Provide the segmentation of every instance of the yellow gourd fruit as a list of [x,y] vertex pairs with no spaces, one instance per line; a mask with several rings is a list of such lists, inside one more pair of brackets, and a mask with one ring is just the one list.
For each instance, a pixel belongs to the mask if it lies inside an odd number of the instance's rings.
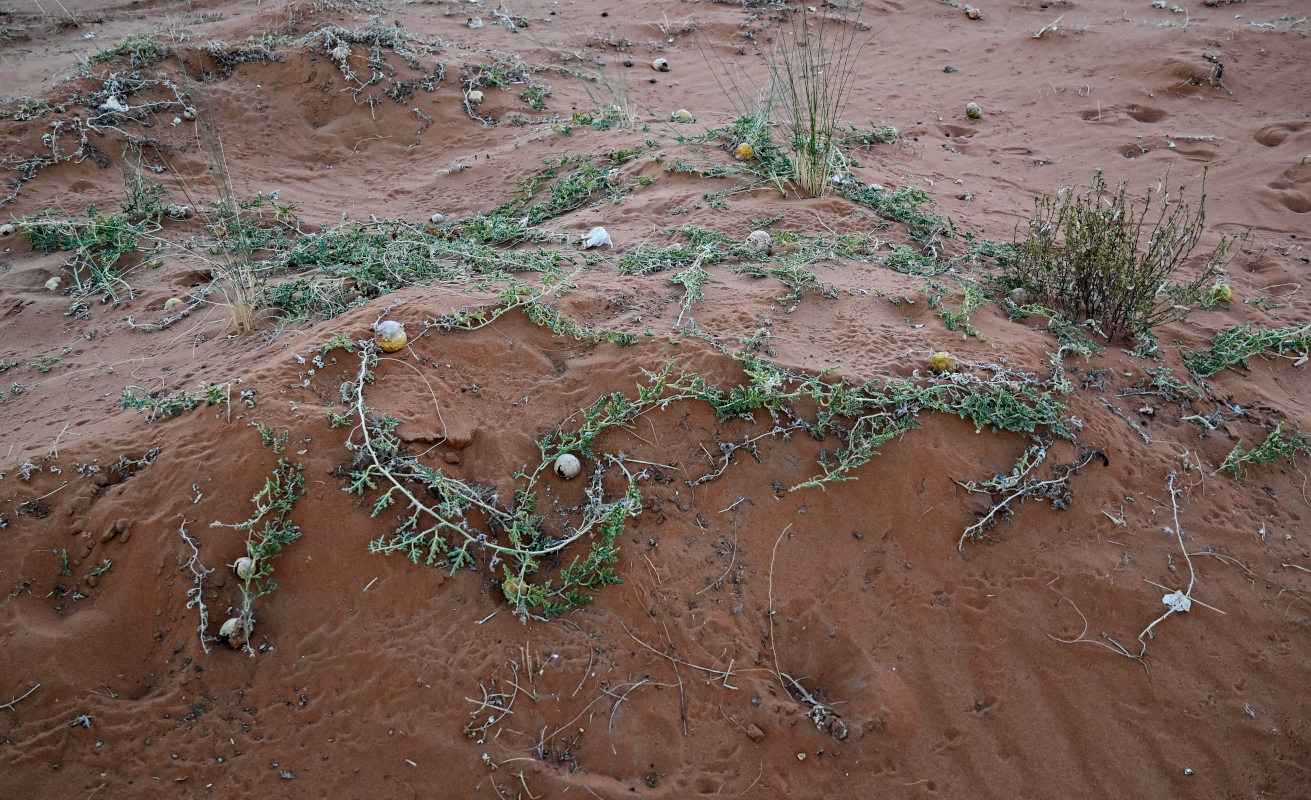
[[741,142],[736,147],[734,151],[734,156],[740,160],[749,160],[755,158],[755,152],[753,146],[748,142]]
[[403,325],[393,320],[387,320],[375,325],[375,339],[380,349],[386,352],[396,352],[405,346],[407,342],[407,336]]
[[1223,283],[1219,283],[1211,288],[1211,297],[1213,301],[1220,303],[1228,303],[1232,300],[1233,294],[1232,288],[1227,284]]
[[951,372],[956,370],[958,365],[957,359],[950,354],[944,351],[940,351],[933,354],[930,360],[930,365],[933,370],[940,372]]
[[502,591],[508,601],[512,603],[518,603],[524,594],[525,586],[522,580],[516,577],[508,577],[502,583]]

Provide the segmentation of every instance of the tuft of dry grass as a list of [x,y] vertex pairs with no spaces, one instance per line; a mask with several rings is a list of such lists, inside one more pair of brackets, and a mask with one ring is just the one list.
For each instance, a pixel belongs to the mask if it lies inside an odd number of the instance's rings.
[[873,37],[861,35],[868,28],[859,20],[858,11],[837,16],[811,11],[804,4],[777,38],[779,43],[768,58],[778,110],[787,116],[781,122],[791,135],[788,145],[792,179],[799,192],[816,197],[824,195],[830,172],[840,165],[841,156],[837,144],[839,121],[848,101],[860,55]]

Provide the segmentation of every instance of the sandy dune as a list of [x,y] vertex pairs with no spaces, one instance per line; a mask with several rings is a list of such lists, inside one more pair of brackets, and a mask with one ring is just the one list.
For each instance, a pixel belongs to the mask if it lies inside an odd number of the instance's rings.
[[[17,226],[0,241],[0,606],[0,797],[590,797],[1311,798],[1311,552],[1304,458],[1222,471],[1233,451],[1311,428],[1304,351],[1265,352],[1204,377],[1183,360],[1234,326],[1300,329],[1311,315],[1302,287],[1311,254],[1311,21],[1299,0],[1202,3],[1005,2],[982,6],[978,21],[953,3],[866,1],[845,121],[849,183],[816,198],[787,194],[732,155],[731,125],[751,105],[795,13],[774,2],[346,0],[318,2],[63,2],[0,8],[0,221]],[[1227,269],[1233,300],[1158,327],[1154,358],[1122,340],[1076,355],[1041,315],[1011,318],[993,245],[1022,237],[1038,196],[1089,183],[1098,169],[1137,200],[1158,185],[1196,206],[1206,169],[1206,229],[1186,277],[1223,238],[1249,232]],[[126,179],[160,182],[180,218],[151,217],[103,286],[24,234],[38,221],[120,214]],[[399,484],[447,519],[453,550],[371,553],[397,543],[408,500],[377,508],[389,486],[370,458],[389,469],[443,477]],[[253,598],[250,644],[233,650],[217,633],[252,588],[230,566],[272,529],[300,534],[269,562],[276,588]],[[939,412],[912,388],[937,385],[946,404],[1005,390],[1031,408],[1056,403],[1027,434],[988,410]],[[610,541],[615,583],[519,604]],[[807,487],[862,429],[896,433],[841,479]],[[560,438],[599,420],[613,422],[581,448],[583,475],[567,481],[549,470]],[[237,330],[229,270],[261,258],[251,332]],[[1049,496],[970,492],[1042,451],[1030,476]],[[512,578],[513,520],[535,524],[538,573]],[[404,322],[409,343],[390,355],[358,347],[380,318]],[[897,397],[856,423],[833,386]],[[779,394],[716,414],[714,392],[769,385]],[[232,231],[212,206],[225,175],[250,227]],[[872,183],[914,198],[894,207],[853,201]],[[772,232],[773,255],[753,258],[737,244],[759,227]],[[580,250],[581,236],[604,226],[614,246]],[[957,358],[955,377],[929,368],[938,350]],[[278,496],[295,504],[237,528]],[[1174,614],[1161,598],[1179,589],[1193,606]],[[478,228],[500,207],[506,236]],[[637,398],[659,373],[667,382],[646,405]],[[992,511],[998,524],[962,535]]]

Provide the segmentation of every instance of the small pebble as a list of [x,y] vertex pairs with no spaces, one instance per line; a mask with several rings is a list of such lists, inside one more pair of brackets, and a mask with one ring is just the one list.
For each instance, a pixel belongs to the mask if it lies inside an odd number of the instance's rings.
[[622,62],[624,67],[630,67],[634,66],[634,62],[630,59],[626,59]]
[[955,66],[948,65],[943,68],[943,73],[955,73],[959,71]]
[[53,276],[45,282],[44,287],[49,291],[56,291],[59,289],[61,282],[61,278],[58,276]]

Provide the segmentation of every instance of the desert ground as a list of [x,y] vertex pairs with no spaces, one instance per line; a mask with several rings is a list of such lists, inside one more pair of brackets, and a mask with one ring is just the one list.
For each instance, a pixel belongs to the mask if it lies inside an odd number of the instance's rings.
[[[1311,499],[1307,495],[1311,248],[1311,9],[1302,0],[1187,0],[813,3],[646,0],[9,1],[0,6],[0,785],[0,797],[757,798],[1311,798]],[[1185,214],[1195,233],[1162,285],[1144,294],[1162,318],[1116,334],[1016,277],[1045,207],[1083,197],[1108,210],[1121,183],[1155,246],[1158,213]],[[812,174],[794,145],[803,115],[787,101],[787,64],[821,59],[823,164]],[[1070,228],[1042,254],[1078,253]],[[1171,288],[1205,280],[1199,294],[1176,302]]]

